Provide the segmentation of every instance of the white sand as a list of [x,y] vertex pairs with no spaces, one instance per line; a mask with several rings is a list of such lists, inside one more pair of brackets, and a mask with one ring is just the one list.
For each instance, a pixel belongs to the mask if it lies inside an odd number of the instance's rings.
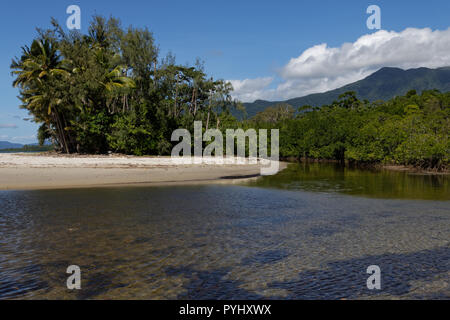
[[246,178],[258,176],[261,170],[261,164],[227,164],[219,165],[211,163],[193,164],[178,164],[169,157],[98,156],[72,156],[50,155],[16,154],[0,154],[0,190],[52,189],[128,185],[157,185],[180,184],[219,183],[234,183],[242,178]]

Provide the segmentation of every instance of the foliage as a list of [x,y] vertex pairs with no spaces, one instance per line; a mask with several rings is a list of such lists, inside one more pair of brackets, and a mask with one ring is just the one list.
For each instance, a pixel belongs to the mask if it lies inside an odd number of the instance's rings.
[[[339,100],[320,108],[301,107],[297,116],[292,116],[273,123],[266,114],[273,114],[275,109],[269,109],[246,122],[246,127],[256,126],[260,128],[280,128],[280,154],[284,157],[290,157],[322,159],[367,163],[393,163],[432,168],[445,168],[450,164],[450,141],[449,137],[450,123],[450,92],[442,93],[435,90],[429,90],[419,95],[414,91],[408,92],[406,96],[397,97],[386,102],[379,101],[374,103],[357,100],[355,92],[349,92],[341,95]],[[266,119],[263,124],[261,118]]]
[[38,138],[41,143],[50,138],[61,152],[105,153],[111,151],[137,155],[150,154],[169,154],[172,147],[171,133],[179,127],[192,129],[194,120],[202,120],[206,126],[220,128],[229,115],[228,108],[238,104],[231,99],[231,84],[207,77],[199,60],[193,67],[177,65],[173,56],[159,58],[159,51],[152,34],[146,29],[122,28],[118,20],[111,18],[107,20],[99,16],[94,16],[87,34],[77,32],[65,33],[57,21],[52,20],[52,28],[48,30],[38,30],[38,35],[31,45],[23,47],[21,57],[13,60],[11,67],[15,79],[13,85],[19,88],[23,108],[27,109],[35,122],[39,123]]

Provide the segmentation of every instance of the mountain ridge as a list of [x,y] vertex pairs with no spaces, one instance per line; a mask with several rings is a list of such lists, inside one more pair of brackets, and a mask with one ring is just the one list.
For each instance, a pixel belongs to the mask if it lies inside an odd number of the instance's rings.
[[450,91],[450,66],[433,69],[423,67],[404,70],[404,69],[393,67],[384,67],[361,80],[351,83],[339,88],[321,93],[316,93],[304,96],[281,101],[276,101],[256,100],[252,103],[244,103],[247,113],[248,119],[257,113],[263,111],[268,107],[282,103],[291,105],[296,109],[302,106],[307,105],[318,107],[329,104],[338,99],[339,95],[349,91],[355,91],[359,99],[364,100],[366,99],[372,102],[378,100],[388,100],[398,96],[404,95],[409,91],[414,89],[419,93],[425,90],[429,90],[436,89],[442,92]]
[[17,143],[13,143],[6,141],[0,141],[0,150],[5,149],[12,149],[21,148],[25,145]]

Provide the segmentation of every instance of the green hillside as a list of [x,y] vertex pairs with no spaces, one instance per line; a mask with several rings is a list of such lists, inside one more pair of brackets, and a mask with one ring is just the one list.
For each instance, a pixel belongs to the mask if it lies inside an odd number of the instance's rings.
[[259,100],[252,103],[244,103],[249,118],[269,107],[281,103],[286,103],[296,108],[306,105],[316,106],[317,107],[329,104],[338,99],[339,95],[349,91],[355,91],[359,99],[372,101],[381,100],[388,100],[398,96],[405,95],[408,91],[413,89],[420,93],[425,90],[437,89],[442,92],[450,91],[450,67],[446,67],[436,69],[422,68],[405,70],[398,68],[383,68],[364,79],[347,85],[337,89],[323,93],[313,94],[302,97],[290,99],[285,101],[278,101],[274,102]]

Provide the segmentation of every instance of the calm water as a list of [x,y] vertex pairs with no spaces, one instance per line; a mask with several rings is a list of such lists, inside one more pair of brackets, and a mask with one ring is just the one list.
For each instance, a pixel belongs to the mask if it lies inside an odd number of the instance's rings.
[[338,164],[318,164],[320,163],[304,164],[290,164],[288,168],[276,175],[263,178],[247,184],[251,186],[268,187],[289,190],[298,190],[318,192],[332,192],[373,198],[396,199],[427,200],[439,200],[450,201],[450,176],[444,175],[419,174],[385,170],[362,170],[355,168],[346,168]]
[[[293,165],[278,175],[242,185],[122,188],[17,192],[13,191],[0,192],[0,299],[133,299],[274,299],[409,298],[450,299],[450,205],[448,177],[411,175],[400,173],[350,170],[328,165]],[[82,291],[66,290],[66,268],[70,265],[80,265],[82,272]],[[368,290],[366,268],[371,265],[379,265],[382,273],[382,290],[375,292]]]

